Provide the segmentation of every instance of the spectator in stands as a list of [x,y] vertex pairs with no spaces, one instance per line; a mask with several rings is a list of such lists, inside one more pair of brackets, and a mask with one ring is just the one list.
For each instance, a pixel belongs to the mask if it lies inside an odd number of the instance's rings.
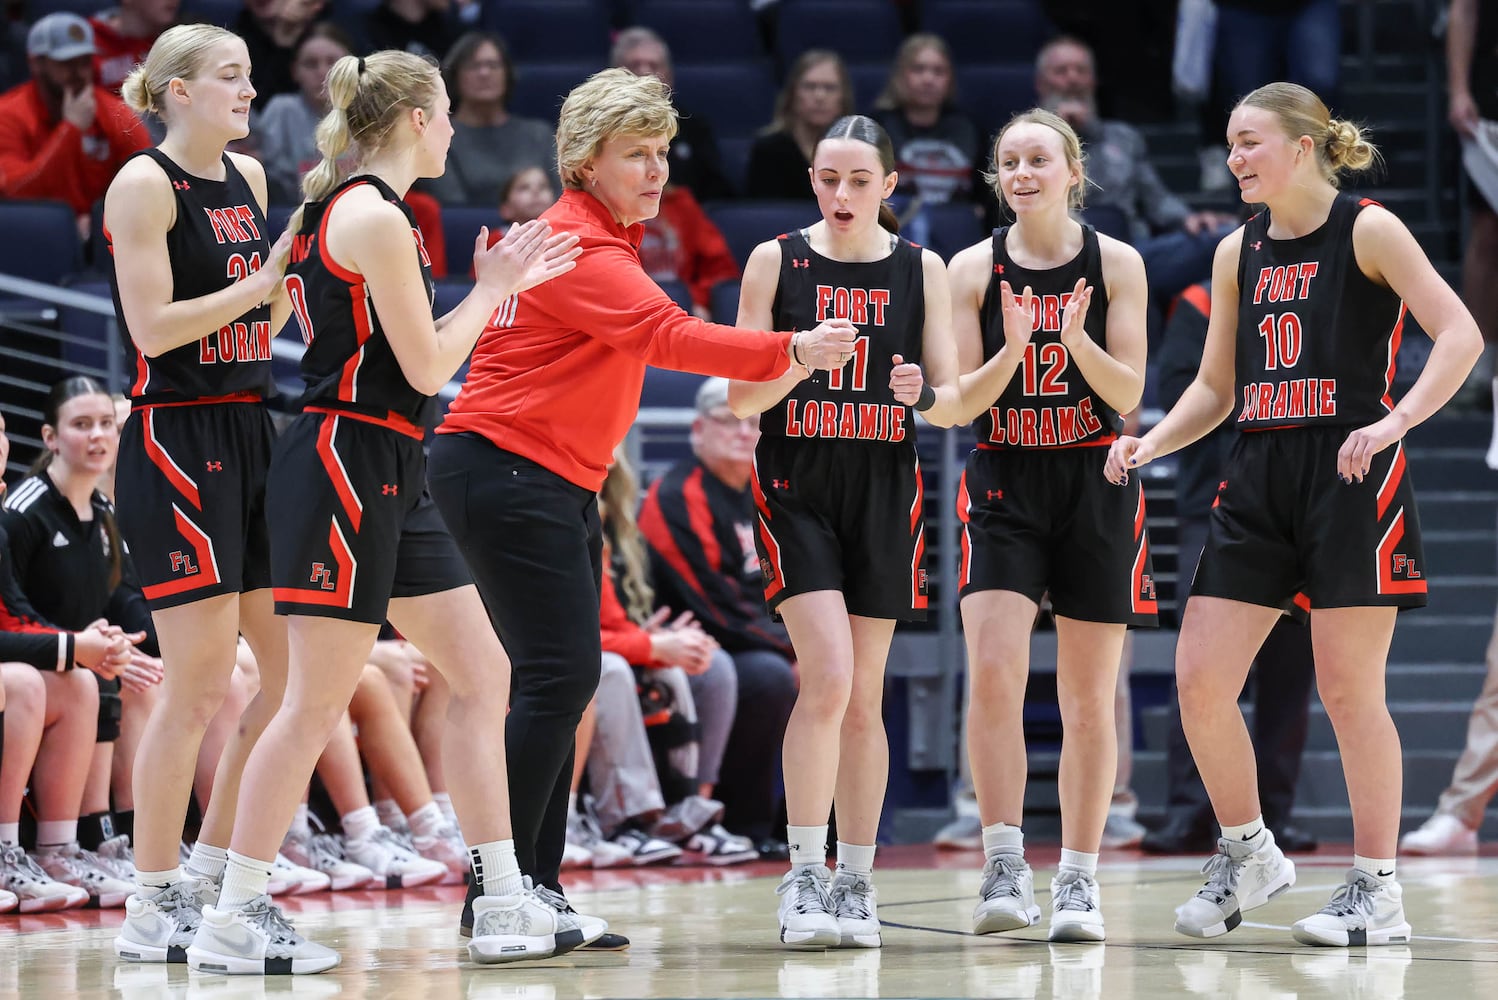
[[181,0],[119,0],[119,6],[94,15],[89,19],[95,33],[96,49],[94,59],[95,81],[117,96],[125,78],[137,63],[143,62],[157,36],[163,31],[177,22]]
[[263,109],[271,98],[279,94],[296,92],[297,86],[292,67],[296,52],[302,39],[317,20],[327,0],[245,0],[243,11],[230,29],[244,40],[250,56],[256,93],[252,106],[257,110]]
[[645,230],[638,252],[645,271],[656,281],[679,281],[688,288],[692,302],[691,313],[705,320],[712,320],[710,305],[714,286],[725,281],[736,281],[740,276],[740,269],[722,233],[707,215],[690,190],[668,182],[662,193],[660,212],[645,223]]
[[[1258,785],[1265,823],[1273,829],[1276,843],[1285,851],[1313,851],[1318,844],[1314,835],[1291,824],[1290,818],[1309,729],[1309,704],[1315,674],[1310,631],[1303,618],[1284,616],[1270,633],[1253,667],[1254,745],[1258,750]],[[1184,608],[1185,595],[1207,537],[1209,517],[1235,433],[1229,421],[1180,452],[1175,487],[1178,516],[1177,608]],[[1212,850],[1218,830],[1209,799],[1188,747],[1180,720],[1179,705],[1173,699],[1167,757],[1166,817],[1162,825],[1145,836],[1141,845],[1146,852],[1158,854],[1194,853]],[[1167,323],[1157,363],[1161,406],[1172,408],[1197,375],[1206,339],[1211,304],[1209,283],[1191,285],[1176,301]]]
[[539,166],[531,166],[517,172],[504,184],[499,205],[499,214],[508,226],[518,225],[538,217],[556,201],[555,189],[546,170]]
[[443,62],[443,74],[452,103],[453,134],[445,173],[421,186],[444,204],[497,205],[501,200],[501,192],[509,178],[526,167],[540,166],[547,170],[554,188],[559,188],[552,124],[538,120],[513,116],[508,109],[513,88],[514,70],[507,46],[501,37],[491,32],[469,32],[457,40]]
[[[682,109],[674,98],[679,114],[679,132],[672,142],[669,158],[671,183],[689,189],[699,203],[732,197],[735,193],[723,170],[718,144],[710,121],[704,116]],[[674,88],[674,76],[669,48],[657,33],[646,27],[631,27],[621,31],[614,42],[610,65],[627,68],[638,76],[653,75]]]
[[56,199],[68,203],[80,217],[80,233],[86,234],[92,204],[103,195],[117,170],[131,154],[151,144],[147,129],[118,97],[93,83],[94,35],[88,22],[70,13],[55,13],[39,19],[29,32],[27,42],[31,79],[0,96],[0,198]]
[[1237,222],[1231,214],[1195,210],[1167,189],[1150,163],[1143,136],[1134,127],[1120,121],[1102,119],[1098,116],[1093,53],[1086,44],[1067,35],[1048,41],[1036,58],[1036,89],[1040,105],[1066,119],[1081,136],[1086,150],[1089,185],[1088,206],[1112,206],[1124,214],[1129,232],[1119,235],[1133,244],[1144,259],[1154,302],[1159,308],[1151,327],[1157,327],[1164,305],[1190,284],[1208,279],[1216,244]]
[[785,728],[797,696],[794,654],[785,628],[771,618],[764,603],[761,566],[754,543],[755,511],[750,482],[755,446],[759,439],[758,416],[736,419],[727,404],[727,379],[711,378],[699,388],[691,434],[693,457],[677,464],[650,487],[638,520],[649,548],[658,602],[689,612],[732,658],[742,707],[730,733],[716,795],[726,805],[725,824],[752,837],[765,858],[786,860],[784,841],[772,834],[776,808],[776,775]]
[[316,126],[329,108],[325,83],[327,74],[337,60],[353,51],[353,42],[343,30],[331,22],[320,22],[307,31],[298,44],[292,70],[299,92],[275,95],[256,115],[250,131],[259,144],[259,157],[264,165],[271,204],[295,204],[301,200],[300,184],[302,176],[320,162],[321,156],[316,147]]
[[810,175],[812,151],[827,129],[836,119],[854,112],[854,94],[848,70],[840,55],[827,49],[810,49],[797,58],[787,73],[784,86],[777,98],[772,122],[756,139],[750,149],[747,182],[747,197],[766,199],[815,200]]
[[[923,205],[974,200],[986,186],[976,181],[984,153],[980,131],[971,118],[955,106],[955,78],[950,51],[944,39],[935,34],[914,34],[899,47],[887,85],[877,101],[874,117],[885,129],[894,145],[899,182],[895,196],[908,200],[913,198]],[[912,231],[910,238],[919,243],[929,242]],[[909,212],[906,206],[895,205],[902,217]],[[902,233],[907,228],[902,218]]]
[[[384,0],[372,11],[349,16],[348,23],[361,42],[361,52],[395,49],[441,61],[453,46],[461,30],[460,22],[451,0]],[[466,10],[467,4],[458,4]]]

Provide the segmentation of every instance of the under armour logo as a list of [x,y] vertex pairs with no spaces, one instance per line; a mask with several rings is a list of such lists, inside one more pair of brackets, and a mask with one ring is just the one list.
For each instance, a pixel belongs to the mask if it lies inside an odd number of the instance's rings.
[[195,575],[199,571],[189,554],[179,551],[170,552],[171,572],[176,573],[180,571],[186,575]]
[[172,181],[173,188],[180,191],[190,190],[190,183],[184,180],[178,180],[176,181]]
[[1262,246],[1262,240],[1255,240],[1251,245],[1252,249],[1256,251],[1260,250]]
[[222,461],[206,461],[206,471],[211,472],[218,472],[222,471]]
[[809,259],[792,259],[791,262],[793,269],[800,268],[809,268]]
[[323,563],[315,561],[312,565],[312,572],[310,576],[310,582],[318,585],[324,590],[334,590],[330,569]]
[[987,500],[991,501],[1003,499],[1003,491],[1001,490],[986,490],[986,496]]
[[788,489],[790,486],[789,480],[775,479],[771,480],[772,488],[779,489]]
[[1005,265],[1000,263],[1001,264],[995,264],[993,269],[994,273],[1002,275],[1005,271]]
[[1228,485],[1228,481],[1220,481],[1218,491],[1219,492],[1225,491]]
[[398,495],[398,484],[383,484],[381,488],[381,494],[387,496]]

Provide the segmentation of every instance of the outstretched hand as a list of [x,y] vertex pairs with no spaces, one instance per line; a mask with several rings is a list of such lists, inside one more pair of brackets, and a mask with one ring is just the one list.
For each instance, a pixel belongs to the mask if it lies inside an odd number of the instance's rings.
[[494,289],[506,297],[526,290],[572,270],[581,251],[578,237],[568,233],[553,233],[547,220],[537,219],[511,228],[493,247],[488,245],[489,235],[487,227],[482,227],[476,239],[474,259],[476,283]]

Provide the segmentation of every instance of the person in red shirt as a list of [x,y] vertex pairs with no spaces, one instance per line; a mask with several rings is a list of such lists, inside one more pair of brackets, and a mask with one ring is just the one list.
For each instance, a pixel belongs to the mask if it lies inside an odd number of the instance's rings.
[[[521,870],[558,893],[576,726],[598,683],[601,659],[598,613],[602,542],[596,497],[614,453],[637,413],[646,365],[754,380],[777,379],[792,363],[817,368],[841,367],[852,354],[856,331],[848,320],[827,320],[808,332],[772,333],[713,325],[684,312],[645,274],[638,253],[644,222],[657,214],[668,174],[667,154],[677,121],[664,83],[617,68],[599,72],[570,92],[562,107],[556,139],[564,194],[541,218],[580,237],[582,253],[573,272],[508,300],[495,312],[476,346],[469,373],[432,446],[429,461],[429,490],[462,549],[513,663],[514,689],[506,728],[516,851]],[[623,947],[617,935],[605,935],[602,947]]]
[[679,281],[687,286],[692,300],[692,314],[703,319],[711,319],[710,305],[713,286],[724,281],[738,280],[741,272],[720,230],[709,218],[689,188],[670,184],[663,190],[659,215],[647,222],[639,252],[645,271],[657,280]]
[[95,80],[97,84],[118,95],[125,79],[133,68],[144,61],[157,37],[176,22],[182,0],[119,0],[119,7],[96,14],[88,19],[95,33],[96,46],[93,58]]
[[119,167],[132,153],[151,145],[146,127],[119,98],[93,83],[94,34],[88,22],[70,13],[54,13],[38,20],[28,34],[27,49],[32,79],[0,95],[0,197],[15,199],[50,199],[68,202],[85,222],[92,204],[103,195]]

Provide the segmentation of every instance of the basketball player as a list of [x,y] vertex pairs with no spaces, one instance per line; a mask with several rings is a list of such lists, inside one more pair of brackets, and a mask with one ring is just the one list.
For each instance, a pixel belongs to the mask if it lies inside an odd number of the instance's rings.
[[[119,523],[150,604],[166,675],[137,752],[135,772],[137,894],[127,903],[127,918],[115,942],[116,953],[130,961],[181,962],[211,887],[222,875],[239,775],[246,753],[281,699],[285,669],[285,628],[273,619],[263,496],[274,431],[261,399],[271,388],[270,341],[290,311],[278,291],[290,238],[269,245],[265,221],[266,182],[259,162],[224,149],[248,134],[248,109],[255,94],[245,42],[220,27],[188,24],[166,30],[124,84],[122,95],[137,112],[154,114],[166,123],[165,139],[126,162],[106,194],[104,222],[114,264],[111,276],[119,325],[133,358],[132,411],[122,430],[116,481]],[[228,690],[241,631],[260,662],[262,686],[223,755],[203,827],[184,876],[177,856],[200,740]]]
[[1031,629],[1043,595],[1049,592],[1056,618],[1058,697],[1064,730],[1060,770],[1063,854],[1052,886],[1050,941],[1101,941],[1106,937],[1095,870],[1117,770],[1115,691],[1126,629],[1157,621],[1142,493],[1137,482],[1122,491],[1098,479],[1097,464],[1142,395],[1145,368],[1147,288],[1143,263],[1136,250],[1070,218],[1086,186],[1079,139],[1069,123],[1038,108],[1015,116],[997,138],[990,184],[1017,221],[953,258],[954,321],[963,371],[964,421],[976,417],[977,448],[968,459],[958,503],[962,522],[961,607],[969,664],[968,752],[982,820],[986,860],[973,932],[981,934],[1027,927],[1039,921],[1031,870],[1024,859],[1022,827],[1026,753],[1022,721]]
[[[449,739],[444,757],[461,825],[468,835],[477,890],[470,956],[477,962],[503,962],[564,952],[603,932],[603,925],[581,928],[522,881],[510,835],[503,741],[474,737],[505,717],[510,667],[457,551],[425,489],[424,427],[437,416],[434,395],[465,359],[488,318],[505,298],[572,268],[576,239],[552,235],[546,222],[527,223],[491,249],[481,231],[476,244],[474,289],[451,313],[433,322],[431,268],[414,217],[401,198],[418,178],[442,174],[452,133],[446,90],[436,65],[406,52],[340,58],[327,76],[331,110],[317,129],[323,160],[304,180],[305,203],[287,228],[298,236],[286,289],[304,339],[302,412],[276,445],[268,495],[277,614],[289,615],[290,670],[286,698],[246,765],[232,849],[218,905],[207,907],[187,958],[190,968],[222,974],[296,974],[321,972],[339,963],[339,953],[299,937],[265,894],[273,861],[326,741],[347,707],[386,615],[450,681]],[[340,182],[339,160],[351,153],[361,172]]]
[[[1398,734],[1384,702],[1384,668],[1398,609],[1425,605],[1427,588],[1418,519],[1402,438],[1450,399],[1481,354],[1482,340],[1472,318],[1400,221],[1375,202],[1337,191],[1338,173],[1366,169],[1377,155],[1354,124],[1332,118],[1316,94],[1297,85],[1274,82],[1242,98],[1229,119],[1227,162],[1246,201],[1266,208],[1221,243],[1215,256],[1210,323],[1199,374],[1169,414],[1143,438],[1123,437],[1110,450],[1105,473],[1112,481],[1204,435],[1231,413],[1239,430],[1221,483],[1177,648],[1177,673],[1184,730],[1223,831],[1218,851],[1205,868],[1207,883],[1177,911],[1176,930],[1208,939],[1234,929],[1242,914],[1294,884],[1294,871],[1263,824],[1256,788],[1254,752],[1236,700],[1255,650],[1297,593],[1308,602],[1319,691],[1337,736],[1354,819],[1354,865],[1325,908],[1293,925],[1294,937],[1303,943],[1336,946],[1404,943],[1410,938],[1394,861],[1401,806],[1401,754]],[[1397,405],[1389,394],[1406,308],[1435,342],[1423,373]]]
[[[780,940],[793,948],[881,946],[872,873],[877,828],[888,776],[888,746],[881,715],[884,668],[896,620],[924,620],[927,603],[921,474],[916,453],[913,407],[938,426],[950,426],[957,410],[956,359],[947,330],[951,302],[941,258],[897,237],[898,223],[885,203],[898,181],[891,140],[873,119],[854,115],[836,120],[816,147],[810,175],[823,220],[759,245],[749,259],[740,300],[739,327],[801,329],[834,317],[850,320],[859,334],[849,363],[816,375],[798,366],[772,383],[731,382],[728,403],[737,417],[761,413],[754,488],[759,514],[757,539],[769,608],[784,619],[800,664],[801,688],[785,733],[783,749],[791,868],[780,884]],[[826,867],[827,823],[835,801],[839,836],[835,876]]]

